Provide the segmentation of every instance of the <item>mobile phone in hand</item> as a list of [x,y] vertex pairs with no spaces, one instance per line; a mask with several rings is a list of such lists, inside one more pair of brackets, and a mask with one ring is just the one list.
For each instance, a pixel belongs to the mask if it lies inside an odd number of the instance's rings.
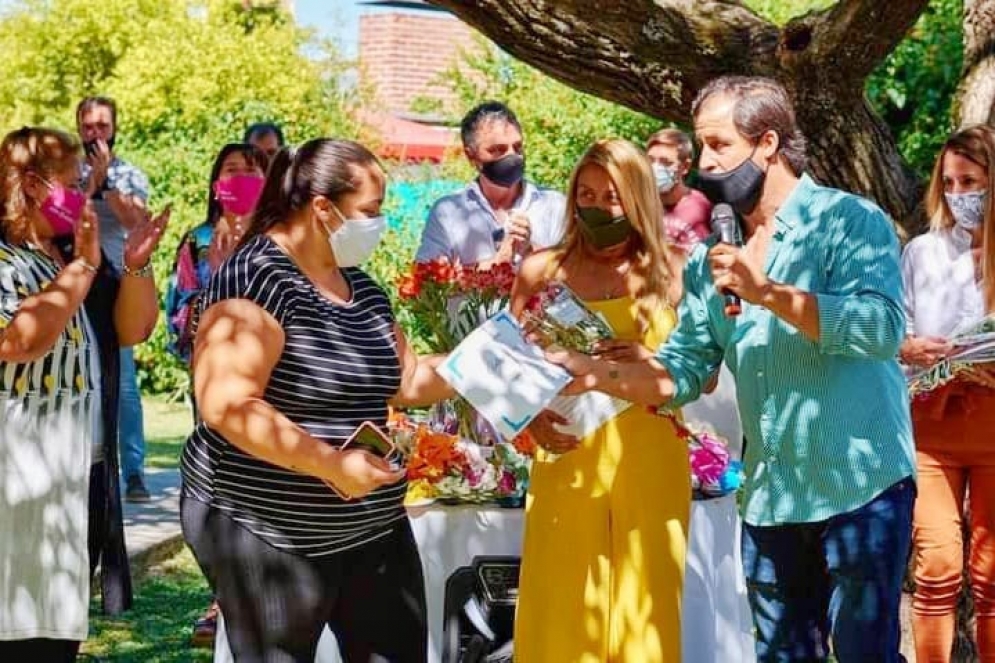
[[401,451],[389,436],[375,424],[369,421],[365,421],[358,427],[342,445],[339,449],[362,449],[384,459],[390,464],[391,468],[396,470],[403,468],[403,460]]
[[340,449],[364,449],[380,457],[386,457],[395,451],[395,446],[388,436],[373,423],[369,421],[365,421],[358,427],[342,445]]
[[[392,469],[397,470],[403,468],[403,462],[400,452],[389,436],[372,422],[366,421],[361,424],[340,447],[340,450],[355,449],[364,450],[384,459],[389,463]],[[342,493],[336,486],[326,481],[325,483],[342,499],[348,501],[353,498]]]

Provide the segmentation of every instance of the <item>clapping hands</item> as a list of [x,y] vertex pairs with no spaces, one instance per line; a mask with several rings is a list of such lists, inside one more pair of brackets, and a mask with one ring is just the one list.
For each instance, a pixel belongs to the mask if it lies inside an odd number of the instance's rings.
[[171,205],[167,205],[159,214],[153,217],[150,212],[138,198],[111,192],[106,198],[113,212],[125,227],[129,228],[128,236],[124,248],[124,264],[130,270],[137,270],[147,265],[162,238],[164,230],[171,216]]

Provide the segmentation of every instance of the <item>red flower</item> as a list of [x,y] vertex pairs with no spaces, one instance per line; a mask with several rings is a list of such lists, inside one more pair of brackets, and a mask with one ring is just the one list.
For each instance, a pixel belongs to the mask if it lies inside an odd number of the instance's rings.
[[538,446],[537,442],[533,436],[528,431],[524,431],[513,439],[512,444],[517,452],[527,457],[534,457]]
[[458,277],[458,284],[460,289],[464,291],[471,291],[477,288],[477,279],[478,271],[475,266],[470,265],[468,266],[463,266]]
[[492,276],[492,284],[497,289],[500,294],[510,294],[515,278],[514,269],[510,263],[501,263],[492,267],[490,271]]
[[420,295],[422,285],[421,280],[417,274],[408,274],[400,277],[398,281],[398,290],[399,296],[403,299],[415,299]]
[[436,283],[442,284],[455,283],[458,277],[458,269],[445,258],[438,258],[427,263],[421,263],[416,266],[416,273],[418,268],[423,269],[428,279]]

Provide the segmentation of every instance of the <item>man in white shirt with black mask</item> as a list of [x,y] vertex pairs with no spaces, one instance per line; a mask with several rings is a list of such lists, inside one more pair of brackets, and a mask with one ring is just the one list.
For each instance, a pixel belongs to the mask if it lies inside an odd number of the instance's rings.
[[462,190],[439,199],[431,208],[416,257],[420,263],[442,258],[462,264],[477,264],[482,267],[505,262],[517,262],[530,251],[557,245],[563,235],[565,200],[560,192],[540,187],[524,179],[525,163],[521,127],[514,113],[503,102],[487,101],[473,108],[461,121],[461,136],[465,155],[479,175]]

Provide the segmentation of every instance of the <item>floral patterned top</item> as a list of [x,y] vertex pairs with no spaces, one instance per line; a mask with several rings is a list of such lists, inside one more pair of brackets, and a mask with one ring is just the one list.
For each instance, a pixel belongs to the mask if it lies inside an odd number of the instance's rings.
[[189,366],[193,345],[193,336],[196,329],[197,305],[201,293],[210,279],[211,271],[208,259],[208,251],[214,234],[214,225],[205,221],[186,233],[179,244],[173,270],[170,276],[165,301],[166,323],[169,336],[168,350]]

